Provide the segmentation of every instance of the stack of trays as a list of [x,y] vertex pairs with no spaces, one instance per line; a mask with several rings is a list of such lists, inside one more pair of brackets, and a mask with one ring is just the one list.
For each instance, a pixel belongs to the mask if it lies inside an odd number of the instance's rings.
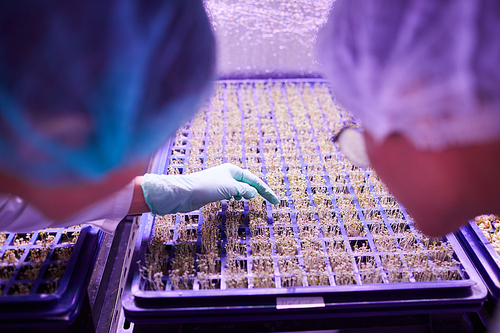
[[248,201],[224,201],[210,204],[195,212],[159,217],[143,215],[135,248],[135,265],[122,301],[127,319],[137,323],[228,320],[248,319],[251,315],[261,318],[292,318],[322,316],[360,316],[472,311],[480,308],[486,297],[486,289],[454,235],[439,239],[429,239],[418,232],[406,211],[388,191],[372,170],[355,167],[340,153],[330,139],[345,123],[354,121],[349,113],[333,102],[326,83],[319,80],[300,81],[296,80],[256,81],[219,81],[210,102],[159,151],[153,171],[160,174],[187,174],[228,162],[248,169],[268,183],[281,200],[275,207],[259,197]]
[[460,240],[484,281],[488,289],[490,297],[496,302],[497,302],[500,296],[500,256],[491,243],[483,233],[475,221],[471,220],[469,224],[461,228],[458,234]]
[[0,233],[0,288],[1,292],[0,301],[0,321],[2,327],[44,326],[65,326],[71,324],[78,315],[89,280],[97,251],[99,247],[102,233],[96,229],[88,226],[79,226],[71,228],[46,229],[24,234],[6,233]]

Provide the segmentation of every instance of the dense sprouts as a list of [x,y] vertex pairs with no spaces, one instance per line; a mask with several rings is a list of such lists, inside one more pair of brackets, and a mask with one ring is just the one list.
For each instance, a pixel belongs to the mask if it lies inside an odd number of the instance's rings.
[[462,279],[463,272],[451,246],[446,240],[426,238],[414,228],[411,218],[378,178],[373,170],[358,167],[350,163],[329,139],[345,124],[354,122],[350,114],[332,101],[328,88],[323,82],[258,81],[243,83],[229,81],[216,84],[214,94],[209,104],[202,108],[192,121],[177,132],[164,167],[168,174],[187,174],[228,162],[247,169],[265,181],[278,195],[280,203],[274,206],[259,197],[249,200],[215,202],[191,213],[155,217],[155,226],[145,262],[140,269],[146,290],[277,288],[433,281]]

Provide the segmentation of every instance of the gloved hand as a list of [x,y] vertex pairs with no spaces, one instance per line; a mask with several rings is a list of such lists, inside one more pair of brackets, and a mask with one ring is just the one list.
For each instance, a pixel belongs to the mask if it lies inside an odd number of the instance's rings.
[[272,190],[260,179],[248,171],[231,164],[227,163],[206,170],[186,175],[168,175],[146,174],[141,184],[146,202],[151,210],[152,213],[162,215],[180,212],[189,212],[197,209],[211,202],[234,198],[239,201],[241,198],[250,199],[255,197],[258,193],[273,204],[279,203],[279,200]]

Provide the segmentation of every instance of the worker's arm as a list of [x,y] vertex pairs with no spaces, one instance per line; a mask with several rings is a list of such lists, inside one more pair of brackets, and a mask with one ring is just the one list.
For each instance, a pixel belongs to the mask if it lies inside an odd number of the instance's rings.
[[279,200],[272,190],[260,179],[248,171],[227,163],[222,165],[187,175],[166,175],[148,174],[134,179],[134,192],[129,214],[137,214],[149,210],[153,213],[162,215],[180,212],[189,212],[197,209],[211,202],[234,198],[238,200],[242,198],[249,199],[259,194],[273,204],[277,204]]
[[131,205],[133,190],[133,183],[129,182],[125,187],[96,203],[64,219],[55,221],[46,217],[34,206],[30,204],[25,200],[12,194],[0,194],[0,230],[12,232],[28,232],[39,229],[50,228],[67,227],[80,224],[88,224],[98,228],[107,232],[113,232],[118,224],[126,215]]
[[371,165],[396,198],[402,203],[415,220],[417,227],[423,232],[431,236],[442,236],[455,230],[477,215],[488,213],[500,214],[500,190],[500,177],[498,177],[498,165],[500,165],[500,141],[445,149],[441,151],[422,151],[417,149],[403,135],[395,134],[388,137],[382,142],[376,142],[369,132],[365,131],[366,146]]

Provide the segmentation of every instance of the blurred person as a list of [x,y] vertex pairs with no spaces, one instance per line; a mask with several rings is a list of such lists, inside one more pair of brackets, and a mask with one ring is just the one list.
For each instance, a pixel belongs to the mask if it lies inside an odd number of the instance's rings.
[[493,0],[455,0],[451,1],[419,0],[402,1],[394,0],[337,0],[334,5],[327,24],[320,32],[318,38],[318,55],[337,101],[352,112],[362,125],[364,131],[352,131],[342,139],[345,151],[361,164],[370,164],[395,197],[405,206],[422,232],[431,236],[442,236],[457,229],[475,216],[486,213],[500,214],[500,101],[500,39],[496,36],[500,28],[500,2]]
[[179,126],[193,116],[201,100],[209,95],[214,76],[215,58],[214,36],[200,0],[140,1],[133,0],[95,1],[34,2],[22,0],[3,2],[0,6],[0,229],[12,232],[31,231],[41,228],[70,226],[75,224],[88,223],[111,233],[125,214],[137,214],[149,211],[158,214],[192,211],[214,200],[250,198],[260,193],[274,204],[278,201],[273,192],[257,177],[246,170],[227,164],[188,175],[143,175],[150,156],[173,135]]

